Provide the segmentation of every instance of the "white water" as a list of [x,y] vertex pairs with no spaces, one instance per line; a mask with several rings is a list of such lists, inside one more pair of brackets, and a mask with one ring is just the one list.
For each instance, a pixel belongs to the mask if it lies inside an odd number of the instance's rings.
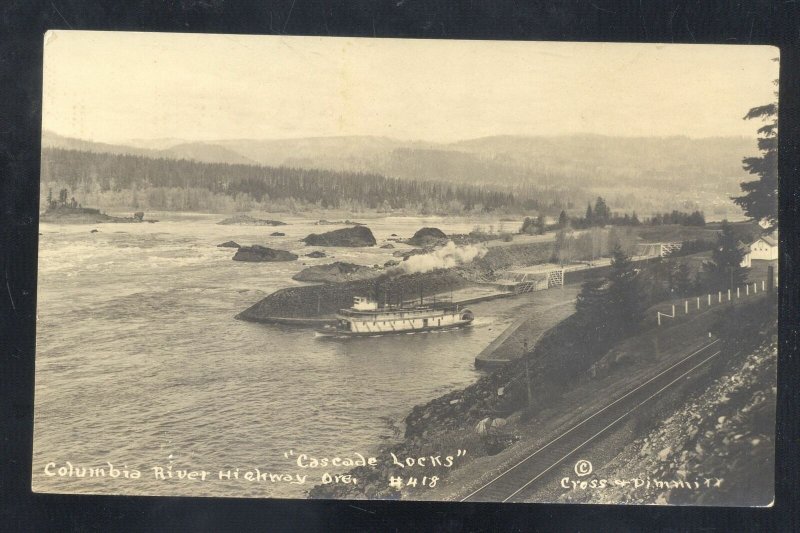
[[[472,360],[514,317],[484,310],[471,328],[456,331],[335,341],[319,340],[310,330],[255,324],[234,320],[233,316],[277,289],[295,284],[290,277],[307,265],[341,260],[370,265],[387,262],[394,250],[326,248],[331,257],[284,263],[250,263],[230,261],[235,250],[215,246],[227,240],[291,250],[301,255],[316,249],[298,241],[309,233],[328,231],[342,226],[317,226],[307,219],[281,218],[290,225],[277,227],[217,226],[223,215],[152,214],[162,220],[156,224],[41,225],[39,271],[33,485],[36,491],[136,494],[297,497],[314,484],[310,478],[306,486],[236,481],[197,482],[153,479],[151,466],[211,470],[230,469],[295,472],[282,453],[290,449],[320,455],[367,453],[392,433],[385,420],[401,420],[413,406],[477,380]],[[419,227],[435,225],[448,233],[471,231],[474,221],[406,217],[365,220],[381,245],[393,233],[409,238]],[[50,462],[93,467],[112,465],[142,471],[142,479],[64,478],[45,476],[43,467]],[[286,237],[269,237],[274,230],[286,233]]]

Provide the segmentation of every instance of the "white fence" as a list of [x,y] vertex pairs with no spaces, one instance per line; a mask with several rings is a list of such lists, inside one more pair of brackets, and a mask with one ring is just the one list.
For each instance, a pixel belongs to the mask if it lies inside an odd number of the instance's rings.
[[[716,305],[729,302],[745,297],[763,292],[767,290],[767,284],[766,280],[761,280],[760,282],[756,281],[736,288],[696,297],[684,300],[683,304],[671,304],[670,312],[657,311],[657,322],[660,327],[662,324],[662,318],[667,319],[673,319],[677,317],[688,315],[693,311],[696,311]],[[775,280],[775,287],[777,287],[777,280]]]

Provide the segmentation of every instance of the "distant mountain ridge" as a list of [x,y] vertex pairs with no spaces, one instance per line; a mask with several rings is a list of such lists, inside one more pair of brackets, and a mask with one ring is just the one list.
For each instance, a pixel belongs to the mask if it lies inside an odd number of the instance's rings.
[[159,142],[152,143],[149,148],[140,146],[116,144],[101,143],[62,136],[45,130],[42,135],[42,147],[78,150],[97,153],[108,153],[122,155],[134,155],[154,158],[173,159],[183,159],[209,163],[248,164],[257,164],[257,162],[221,145],[190,142],[182,142],[176,139],[167,148],[158,148]]
[[179,139],[132,141],[130,145],[97,143],[44,132],[42,146],[170,159],[185,159],[211,163],[256,164],[279,167],[373,173],[404,179],[422,179],[455,183],[509,185],[571,186],[586,188],[651,187],[671,189],[690,187],[735,194],[739,182],[748,177],[741,167],[742,157],[758,154],[755,140],[742,137],[691,138],[685,137],[616,137],[588,134],[549,136],[528,136],[502,135],[445,143],[400,140],[374,136],[320,137],[268,140],[183,141]]

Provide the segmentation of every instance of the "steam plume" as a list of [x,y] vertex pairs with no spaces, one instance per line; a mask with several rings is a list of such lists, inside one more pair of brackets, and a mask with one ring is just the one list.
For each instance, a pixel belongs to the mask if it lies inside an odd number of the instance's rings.
[[485,256],[488,250],[484,245],[471,245],[457,246],[451,240],[445,246],[429,254],[411,256],[401,263],[400,267],[407,273],[418,273],[427,272],[435,269],[450,268],[471,262],[476,259]]

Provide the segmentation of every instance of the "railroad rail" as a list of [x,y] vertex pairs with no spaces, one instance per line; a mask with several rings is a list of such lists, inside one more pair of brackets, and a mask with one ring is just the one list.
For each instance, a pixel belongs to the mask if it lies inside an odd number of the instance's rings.
[[687,355],[669,367],[593,413],[523,458],[517,461],[487,482],[463,497],[460,501],[486,501],[499,502],[520,501],[535,487],[535,483],[558,466],[562,464],[574,454],[602,436],[639,408],[719,355],[720,351],[716,349],[720,339],[714,339],[703,347]]

